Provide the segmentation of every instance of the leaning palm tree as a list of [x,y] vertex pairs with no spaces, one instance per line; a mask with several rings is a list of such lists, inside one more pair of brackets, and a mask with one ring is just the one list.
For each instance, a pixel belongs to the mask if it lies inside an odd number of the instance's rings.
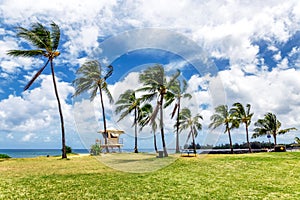
[[24,50],[9,50],[6,54],[17,57],[43,57],[47,60],[44,66],[39,69],[38,71],[27,84],[24,88],[24,91],[28,89],[44,70],[50,62],[52,78],[55,94],[57,100],[59,113],[60,117],[62,137],[62,159],[67,158],[65,140],[65,136],[63,115],[57,87],[54,69],[53,59],[60,55],[60,53],[57,49],[59,45],[60,37],[60,30],[58,25],[53,22],[50,25],[52,30],[48,30],[46,27],[39,23],[32,24],[31,29],[27,29],[22,27],[17,27],[17,36],[24,39],[36,49]]
[[118,122],[123,119],[127,116],[132,112],[134,112],[134,120],[133,124],[135,128],[135,142],[134,153],[138,153],[137,140],[137,136],[138,116],[140,108],[140,99],[138,98],[136,98],[136,94],[134,90],[129,90],[131,89],[127,90],[122,94],[120,95],[118,100],[116,103],[117,106],[115,111],[117,115],[118,114],[121,113],[120,118],[119,116]]
[[179,126],[180,132],[181,132],[186,129],[190,129],[186,142],[189,140],[190,136],[192,136],[192,140],[194,152],[194,154],[196,154],[196,150],[195,137],[197,137],[198,131],[198,130],[202,130],[202,125],[199,121],[200,118],[202,121],[203,117],[199,114],[197,114],[193,117],[190,110],[187,108],[183,108],[185,109],[182,109],[179,115]]
[[293,127],[294,128],[281,129],[281,123],[277,118],[275,114],[268,112],[270,113],[265,114],[263,119],[258,119],[256,123],[254,124],[257,128],[254,129],[254,134],[253,132],[252,138],[256,138],[262,136],[268,135],[272,135],[274,139],[274,144],[276,147],[277,143],[277,135],[285,134],[286,133],[292,130],[297,130],[297,129]]
[[107,97],[108,97],[110,103],[113,103],[113,98],[109,90],[108,91],[107,83],[106,81],[108,77],[110,77],[113,71],[113,67],[111,65],[105,68],[101,66],[99,62],[95,60],[91,60],[93,61],[87,61],[78,69],[76,73],[78,77],[73,81],[73,85],[74,84],[76,89],[74,95],[72,96],[77,96],[83,93],[84,92],[88,91],[91,93],[90,97],[90,101],[93,101],[99,91],[100,100],[101,102],[103,121],[104,130],[103,135],[105,141],[106,149],[107,153],[109,151],[107,145],[107,139],[108,135],[107,131],[106,122],[105,109],[103,99],[103,92],[105,92]]
[[247,110],[246,108],[245,110],[244,106],[240,103],[238,102],[233,104],[233,108],[231,110],[232,114],[236,117],[239,123],[244,123],[245,125],[246,132],[246,136],[249,152],[252,153],[250,141],[249,143],[249,136],[248,129],[250,125],[251,121],[251,119],[254,113],[250,113],[250,111],[251,105],[249,104],[246,105]]
[[180,153],[179,146],[179,114],[181,110],[181,99],[183,98],[187,98],[191,99],[192,97],[192,95],[188,93],[186,93],[187,87],[188,86],[186,81],[184,80],[181,81],[177,79],[174,83],[175,84],[171,85],[170,89],[172,93],[169,93],[169,95],[166,95],[166,102],[164,106],[165,107],[169,106],[170,104],[176,100],[174,107],[174,108],[171,114],[171,118],[173,118],[175,115],[176,113],[176,122],[175,126],[176,128],[176,153]]
[[215,114],[213,114],[210,118],[211,122],[212,121],[208,127],[214,129],[222,125],[225,125],[225,129],[224,133],[228,133],[229,140],[231,152],[233,155],[233,148],[231,134],[231,129],[236,128],[238,127],[238,123],[237,121],[231,113],[229,112],[228,107],[227,105],[221,105],[215,108]]
[[[141,107],[140,112],[138,119],[138,121],[140,126],[140,130],[141,132],[143,128],[150,123],[150,120],[153,112],[153,108],[151,104],[147,103]],[[153,138],[154,148],[156,153],[158,152],[156,140],[156,137],[157,123],[155,119],[151,124],[151,129],[153,134]]]
[[157,64],[156,66],[150,67],[140,74],[139,79],[140,82],[143,83],[143,87],[137,90],[139,91],[148,92],[148,93],[143,95],[142,98],[143,100],[150,101],[156,97],[157,97],[157,101],[156,106],[152,114],[150,122],[152,124],[157,116],[158,112],[160,112],[160,120],[159,127],[160,127],[162,143],[164,152],[164,156],[167,157],[168,155],[165,142],[164,128],[163,121],[163,101],[166,94],[170,92],[169,90],[170,86],[174,84],[175,80],[177,79],[180,74],[179,72],[175,73],[167,82],[167,80],[164,69],[162,65]]

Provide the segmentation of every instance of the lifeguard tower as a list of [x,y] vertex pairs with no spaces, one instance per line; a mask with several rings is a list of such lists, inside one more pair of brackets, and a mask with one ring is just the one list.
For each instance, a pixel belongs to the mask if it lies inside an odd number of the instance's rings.
[[[109,148],[113,151],[114,148],[118,148],[119,150],[119,152],[121,152],[121,148],[123,145],[123,139],[119,136],[124,133],[124,131],[116,129],[108,129],[106,130],[107,134],[105,134],[104,130],[99,131],[99,133],[101,133],[104,139],[103,143],[100,139],[100,147],[105,148]],[[105,138],[107,138],[107,144],[105,144]]]

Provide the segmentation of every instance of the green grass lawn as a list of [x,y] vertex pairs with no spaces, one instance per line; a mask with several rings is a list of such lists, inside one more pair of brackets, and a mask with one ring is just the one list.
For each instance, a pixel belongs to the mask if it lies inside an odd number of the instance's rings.
[[[45,157],[21,159],[0,159],[0,199],[118,199],[256,199],[300,199],[300,152],[290,152],[286,153],[263,153],[236,155],[201,155],[197,157],[184,157],[156,158],[152,155],[142,154],[114,154],[109,157],[101,157],[97,158],[88,156],[74,156],[67,160],[62,160],[56,157]],[[136,171],[140,173],[130,173]]]

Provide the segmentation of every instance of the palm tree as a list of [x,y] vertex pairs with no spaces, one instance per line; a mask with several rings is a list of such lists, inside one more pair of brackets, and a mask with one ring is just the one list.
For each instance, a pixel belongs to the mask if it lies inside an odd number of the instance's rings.
[[172,93],[168,93],[171,95],[166,95],[166,102],[164,106],[165,107],[169,106],[170,104],[176,100],[171,116],[172,119],[175,115],[177,112],[176,121],[176,125],[175,123],[176,131],[176,153],[178,153],[180,152],[179,147],[179,115],[181,107],[181,98],[187,98],[191,99],[192,97],[192,95],[188,93],[186,93],[187,87],[188,86],[186,81],[184,80],[181,81],[177,79],[174,83],[175,84],[171,85],[170,89]]
[[231,153],[233,154],[233,148],[230,130],[238,127],[238,123],[237,120],[235,120],[234,116],[229,112],[228,107],[227,105],[221,105],[215,108],[215,114],[213,114],[210,118],[211,122],[212,121],[208,127],[214,129],[222,125],[225,125],[225,129],[224,133],[228,133],[229,140],[230,144]]
[[168,155],[166,147],[164,135],[163,114],[163,101],[166,94],[170,92],[169,90],[170,86],[174,84],[175,80],[177,79],[180,74],[179,72],[175,73],[170,79],[168,82],[166,77],[164,69],[162,65],[157,64],[156,66],[150,67],[140,74],[139,79],[140,82],[143,83],[143,88],[137,90],[140,91],[148,92],[148,94],[143,95],[141,99],[149,101],[151,100],[155,97],[157,97],[157,103],[155,108],[152,114],[150,122],[152,124],[157,116],[159,110],[160,114],[160,126],[162,143],[164,152],[164,156],[167,157]]
[[[138,121],[140,126],[140,131],[147,125],[149,124],[150,120],[151,117],[153,112],[153,108],[151,104],[147,103],[148,104],[143,105],[140,110],[140,113]],[[151,128],[153,133],[153,138],[154,148],[157,154],[157,152],[158,152],[156,140],[156,136],[157,124],[155,119],[151,124]]]
[[249,137],[248,128],[250,126],[251,120],[252,117],[254,113],[250,113],[250,111],[251,105],[249,104],[246,105],[247,110],[246,108],[245,110],[244,106],[240,103],[238,102],[233,104],[234,107],[231,110],[231,111],[235,117],[237,117],[238,122],[240,123],[244,123],[245,125],[246,133],[246,137],[249,150],[250,154],[251,152],[252,154],[251,145],[249,141]]
[[179,117],[179,124],[180,132],[181,132],[186,129],[190,129],[190,131],[189,133],[186,141],[188,141],[191,135],[192,137],[194,153],[195,154],[196,154],[196,150],[195,137],[197,137],[198,131],[198,130],[202,130],[202,126],[198,119],[201,119],[202,121],[203,117],[199,114],[198,114],[193,117],[192,118],[191,111],[187,108],[185,108],[181,110]]
[[6,54],[17,57],[45,57],[47,61],[43,67],[41,67],[38,71],[27,84],[24,88],[24,91],[28,89],[44,70],[50,62],[52,78],[55,94],[57,100],[59,113],[60,117],[62,137],[62,159],[67,158],[65,140],[64,122],[62,110],[57,87],[55,76],[53,60],[61,54],[57,49],[59,45],[60,37],[60,30],[58,25],[53,22],[50,25],[52,30],[48,30],[46,27],[39,23],[33,23],[30,30],[22,27],[17,27],[17,36],[24,39],[36,49],[24,50],[9,50]]
[[135,142],[134,153],[138,153],[137,140],[137,132],[138,120],[138,116],[140,108],[140,99],[136,98],[136,95],[134,90],[129,90],[131,89],[127,90],[124,93],[120,95],[118,100],[116,103],[117,106],[115,111],[117,115],[118,114],[121,112],[122,112],[118,121],[118,122],[121,120],[133,111],[134,113],[134,121],[133,125],[135,126]]
[[268,135],[269,134],[273,136],[274,140],[274,144],[276,147],[277,143],[277,135],[284,134],[292,130],[297,130],[297,129],[293,127],[294,128],[281,129],[281,123],[277,118],[275,114],[268,112],[270,113],[265,114],[263,119],[258,119],[256,123],[254,124],[257,128],[254,129],[254,134],[253,132],[252,138],[256,138],[260,136]]
[[90,97],[90,101],[93,101],[99,91],[100,98],[102,110],[103,121],[104,131],[103,135],[105,142],[106,148],[107,153],[108,151],[107,142],[108,132],[107,134],[106,120],[104,104],[103,99],[103,92],[105,92],[108,98],[110,103],[113,103],[113,98],[109,90],[108,89],[106,79],[111,76],[111,75],[113,71],[113,66],[109,66],[105,68],[101,66],[99,62],[95,60],[91,60],[93,61],[86,61],[76,72],[77,76],[78,76],[73,82],[76,88],[75,92],[73,96],[77,96],[84,92],[88,91],[91,93]]

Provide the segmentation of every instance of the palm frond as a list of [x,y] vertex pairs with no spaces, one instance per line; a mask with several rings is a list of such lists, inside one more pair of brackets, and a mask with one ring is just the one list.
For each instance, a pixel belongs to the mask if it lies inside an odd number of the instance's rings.
[[165,98],[165,102],[163,107],[166,108],[171,105],[174,101],[175,100],[175,96],[172,92],[168,91],[167,92],[164,96]]
[[102,88],[109,100],[109,104],[110,102],[112,104],[114,101],[112,95],[109,90],[107,86],[107,83],[105,82],[102,83]]
[[11,56],[18,57],[32,57],[43,56],[46,52],[43,50],[10,50],[6,52],[8,53],[7,54]]
[[108,71],[104,77],[104,81],[105,80],[111,76],[113,72],[113,66],[111,65],[108,66]]
[[182,87],[182,93],[185,93],[188,87],[188,84],[186,80],[184,78],[182,81],[183,86]]
[[52,21],[51,26],[52,31],[50,35],[51,37],[52,50],[54,51],[57,50],[59,44],[60,38],[60,30],[58,25],[53,22]]
[[39,23],[34,23],[33,25],[32,23],[32,28],[31,32],[37,36],[37,38],[38,36],[44,45],[46,45],[43,47],[49,51],[52,51],[51,38],[51,34],[49,30],[41,24]]
[[290,128],[289,128],[281,130],[278,131],[278,134],[284,134],[293,130],[298,130],[294,127]]
[[46,43],[45,43],[41,37],[31,30],[26,29],[22,27],[17,27],[17,36],[22,38],[29,42],[31,44],[35,47],[39,48],[40,49],[47,49],[48,47]]
[[167,86],[167,88],[171,86],[169,85],[171,85],[175,84],[173,83],[176,82],[177,78],[179,77],[181,72],[179,71],[181,70],[177,70],[177,72],[173,74],[171,78],[168,82],[166,88]]
[[125,110],[123,113],[122,112],[117,122],[121,121],[123,119],[129,114],[130,114],[132,110],[130,109]]
[[100,91],[100,88],[95,84],[94,84],[90,86],[88,90],[91,90],[90,101],[93,101],[97,94],[99,88]]
[[192,97],[192,95],[188,93],[184,93],[183,96],[185,98],[191,99]]
[[146,94],[142,95],[141,100],[142,102],[147,101],[151,101],[155,98],[153,97],[156,97],[157,94],[155,93],[149,93],[151,94]]
[[77,96],[89,90],[90,90],[91,86],[93,85],[93,81],[90,79],[86,80],[85,78],[79,78],[81,79],[77,79],[73,81],[73,85],[75,86],[75,94],[74,92],[73,97]]

